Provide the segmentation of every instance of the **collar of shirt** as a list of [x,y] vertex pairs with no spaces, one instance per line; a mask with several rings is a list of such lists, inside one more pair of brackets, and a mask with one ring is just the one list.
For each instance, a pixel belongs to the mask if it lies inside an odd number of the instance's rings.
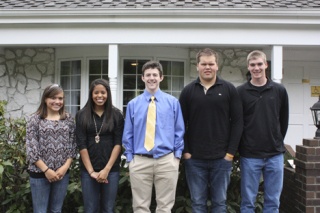
[[153,93],[153,95],[146,90],[145,89],[143,94],[144,96],[146,101],[149,102],[150,102],[152,96],[153,96],[155,97],[155,101],[158,102],[160,102],[162,97],[162,92],[159,88],[154,95]]
[[[268,77],[267,83],[263,86],[261,86],[262,90],[262,91],[272,88],[274,85],[273,86],[274,82],[270,79]],[[247,90],[257,90],[257,87],[251,84],[250,79],[248,82],[247,80],[246,89]]]
[[[218,84],[223,84],[223,82],[217,75],[216,77],[216,81],[214,85],[213,86],[217,85]],[[195,84],[198,84],[202,86],[201,82],[199,77],[195,80]]]

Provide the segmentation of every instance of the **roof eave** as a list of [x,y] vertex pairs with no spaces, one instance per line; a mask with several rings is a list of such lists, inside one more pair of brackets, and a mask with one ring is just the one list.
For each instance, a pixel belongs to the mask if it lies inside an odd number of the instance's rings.
[[259,22],[264,23],[308,24],[320,24],[320,9],[286,9],[242,8],[183,8],[179,9],[161,8],[111,8],[107,9],[32,9],[0,10],[0,23],[16,24],[53,23],[200,23],[206,22],[215,23],[255,23]]

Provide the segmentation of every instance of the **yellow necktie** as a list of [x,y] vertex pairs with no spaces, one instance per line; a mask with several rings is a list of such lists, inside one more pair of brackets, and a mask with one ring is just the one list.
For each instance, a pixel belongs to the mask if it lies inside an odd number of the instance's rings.
[[156,105],[154,99],[156,97],[152,96],[151,98],[151,102],[149,103],[147,117],[146,127],[146,131],[144,147],[145,147],[147,151],[150,151],[154,146],[155,133],[156,115]]

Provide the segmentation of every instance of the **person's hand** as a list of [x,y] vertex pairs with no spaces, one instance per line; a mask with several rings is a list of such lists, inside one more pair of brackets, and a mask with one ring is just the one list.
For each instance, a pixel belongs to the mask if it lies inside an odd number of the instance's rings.
[[227,153],[224,158],[224,159],[228,161],[232,161],[233,159],[233,157],[229,156],[231,155]]
[[100,183],[108,183],[107,176],[108,178],[109,170],[105,168],[99,172],[98,175],[97,179],[96,180]]
[[192,155],[189,153],[184,153],[183,156],[184,159],[190,159]]
[[53,182],[59,181],[60,179],[59,175],[53,170],[49,169],[45,172],[46,179],[47,178],[50,183]]
[[61,180],[65,175],[68,169],[66,165],[63,165],[63,166],[57,169],[56,172],[60,179]]
[[98,173],[94,171],[90,174],[91,179],[92,178],[97,179],[98,175]]

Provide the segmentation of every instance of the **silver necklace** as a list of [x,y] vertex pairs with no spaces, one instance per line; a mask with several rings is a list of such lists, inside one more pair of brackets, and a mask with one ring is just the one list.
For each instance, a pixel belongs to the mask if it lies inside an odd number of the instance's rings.
[[95,138],[95,142],[98,143],[100,142],[100,136],[99,136],[101,132],[103,124],[103,120],[99,131],[100,132],[98,132],[96,123],[94,114],[93,117],[95,128],[96,134]]

